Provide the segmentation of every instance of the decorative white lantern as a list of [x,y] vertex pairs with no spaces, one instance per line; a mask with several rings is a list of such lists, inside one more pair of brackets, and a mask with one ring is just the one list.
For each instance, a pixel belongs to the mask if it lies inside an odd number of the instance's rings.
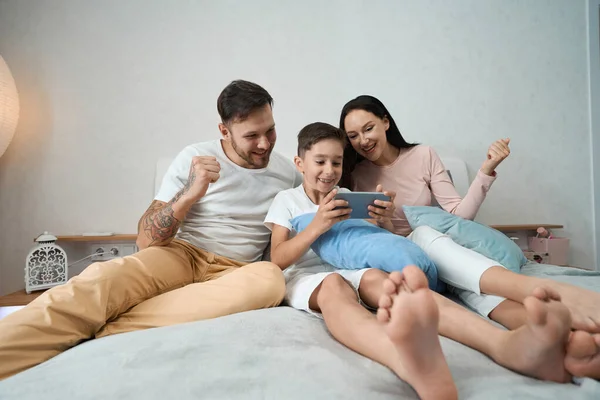
[[14,80],[8,67],[3,58],[0,55],[0,157],[2,156],[12,139],[16,128],[19,115],[19,103],[18,94]]
[[68,275],[67,253],[54,242],[58,239],[46,231],[35,240],[38,244],[31,251],[26,259],[25,276],[26,292],[31,293],[32,291],[46,289],[66,282]]

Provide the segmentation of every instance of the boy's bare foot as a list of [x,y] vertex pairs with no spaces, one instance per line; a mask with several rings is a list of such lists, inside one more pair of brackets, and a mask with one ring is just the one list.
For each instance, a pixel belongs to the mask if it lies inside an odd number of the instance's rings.
[[600,304],[600,293],[592,291],[579,287],[551,280],[545,280],[544,285],[550,287],[560,294],[562,303],[571,311],[572,327],[577,330],[581,330],[593,333],[600,333],[600,309],[597,304]]
[[544,288],[537,288],[523,301],[527,312],[527,323],[516,330],[507,332],[506,340],[500,344],[493,358],[500,364],[515,371],[535,378],[563,383],[570,381],[571,376],[565,368],[565,350],[571,324],[570,313],[567,307],[560,302],[558,294],[550,289]]
[[438,328],[439,312],[432,294],[429,290],[427,279],[421,270],[413,266],[404,268],[403,273],[393,272],[384,283],[384,293],[380,298],[377,318],[385,327],[386,333],[395,347],[398,355],[396,365],[391,368],[399,377],[411,385],[422,399],[457,399],[457,390],[441,348],[438,335]]
[[589,377],[595,379],[600,380],[600,334],[592,334],[582,331],[576,331],[571,334],[567,347],[567,354],[565,360],[565,366],[568,371],[575,376],[582,377]]

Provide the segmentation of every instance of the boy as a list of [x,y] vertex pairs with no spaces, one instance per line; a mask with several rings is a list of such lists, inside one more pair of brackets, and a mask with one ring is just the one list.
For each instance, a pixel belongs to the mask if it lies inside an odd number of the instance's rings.
[[[285,270],[287,285],[287,298],[291,306],[314,314],[321,313],[328,328],[335,338],[348,347],[390,368],[401,378],[413,386],[421,398],[457,399],[457,392],[442,351],[437,333],[438,310],[424,274],[417,267],[407,267],[403,273],[394,273],[390,276],[378,269],[338,270],[322,261],[310,248],[311,243],[336,223],[349,218],[350,208],[334,210],[335,207],[347,205],[345,201],[333,199],[337,191],[336,186],[341,176],[345,136],[344,132],[328,124],[315,123],[303,128],[299,135],[298,155],[294,161],[304,178],[302,186],[280,192],[273,201],[264,223],[272,229],[271,260]],[[308,212],[317,212],[312,223],[300,234],[293,236],[289,219]],[[380,306],[377,319],[357,301],[359,299],[372,309]]]

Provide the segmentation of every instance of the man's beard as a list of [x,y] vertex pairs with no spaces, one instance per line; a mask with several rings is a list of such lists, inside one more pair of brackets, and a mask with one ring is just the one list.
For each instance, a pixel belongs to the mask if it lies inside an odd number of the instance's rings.
[[258,162],[253,159],[251,152],[247,153],[243,152],[243,150],[238,147],[234,139],[232,137],[231,143],[232,147],[239,157],[243,159],[246,162],[253,167],[258,169],[266,167],[269,164],[270,154],[273,148],[273,143],[267,151],[266,157],[262,158]]

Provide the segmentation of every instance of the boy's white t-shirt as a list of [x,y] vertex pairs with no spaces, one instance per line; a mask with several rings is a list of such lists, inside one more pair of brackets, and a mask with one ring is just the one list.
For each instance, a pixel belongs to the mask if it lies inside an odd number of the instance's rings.
[[[286,228],[290,231],[289,240],[297,234],[292,227],[290,220],[300,215],[308,213],[317,213],[319,206],[313,203],[306,193],[302,184],[297,187],[282,191],[276,195],[271,205],[265,218],[264,224],[272,231],[274,223]],[[322,260],[310,247],[307,252],[303,254],[297,262],[284,270],[284,274],[288,282],[299,274],[311,274],[323,272],[331,272],[336,270],[336,268]],[[350,192],[347,188],[337,188],[339,192]]]
[[260,260],[264,251],[270,240],[270,230],[265,227],[263,221],[273,199],[280,191],[295,187],[303,180],[292,162],[279,153],[272,151],[268,166],[262,169],[249,169],[241,167],[230,160],[225,154],[220,140],[192,144],[180,152],[167,170],[155,200],[169,202],[184,186],[188,179],[193,156],[215,156],[221,167],[220,177],[216,182],[210,184],[206,194],[191,207],[180,227],[176,237],[204,250],[232,259],[243,262],[252,262]]

